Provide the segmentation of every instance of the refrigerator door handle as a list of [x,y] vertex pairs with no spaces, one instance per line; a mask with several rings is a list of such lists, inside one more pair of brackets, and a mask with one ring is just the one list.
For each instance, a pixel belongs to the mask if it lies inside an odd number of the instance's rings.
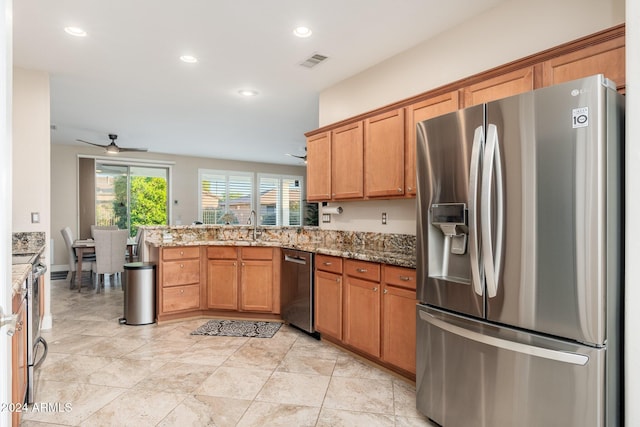
[[[504,225],[503,211],[504,195],[501,162],[497,128],[494,124],[489,124],[487,130],[487,137],[483,159],[481,205],[481,228],[483,237],[482,242],[482,255],[487,286],[487,295],[491,298],[497,295],[500,271],[501,267]],[[491,239],[492,233],[491,209],[492,205],[492,178],[495,165],[496,191],[496,235],[495,254]]]
[[484,126],[478,126],[475,131],[472,148],[470,169],[469,186],[468,218],[469,222],[469,251],[471,266],[473,288],[477,295],[483,296],[483,277],[482,264],[479,258],[479,248],[477,212],[478,204],[478,194],[479,192],[478,185],[482,151],[482,147],[484,143]]
[[419,318],[440,329],[463,338],[474,341],[494,347],[531,356],[539,357],[564,363],[583,366],[588,363],[589,357],[583,354],[554,350],[542,347],[517,342],[479,333],[447,322],[437,318],[424,311],[419,310]]

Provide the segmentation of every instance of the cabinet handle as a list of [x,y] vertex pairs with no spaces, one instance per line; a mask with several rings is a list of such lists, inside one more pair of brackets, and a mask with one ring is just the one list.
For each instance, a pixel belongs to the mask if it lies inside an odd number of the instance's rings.
[[400,187],[399,187],[397,188],[397,192],[400,192],[398,193],[402,192],[402,188]]
[[375,292],[379,291],[378,290],[378,287],[374,287],[373,290]]
[[367,271],[367,269],[361,268],[357,268],[356,271],[360,273],[366,273]]
[[332,265],[332,263],[330,262],[324,262],[323,265],[328,266]]
[[407,191],[410,192],[412,191],[412,187],[408,186],[410,187],[407,187]]
[[411,277],[407,276],[399,276],[400,280],[403,281],[411,281]]
[[340,283],[341,278],[340,280],[340,278],[336,278],[336,282],[339,283]]
[[180,292],[182,294],[184,294],[184,289],[181,289]]
[[183,256],[184,255],[184,251],[180,251],[180,255]]
[[388,290],[386,289],[384,289],[383,294],[387,294],[388,292]]
[[237,262],[233,262],[233,266],[237,266]]
[[182,264],[180,264],[180,268],[183,268],[185,266]]
[[241,265],[244,266],[245,266],[245,262],[242,262]]

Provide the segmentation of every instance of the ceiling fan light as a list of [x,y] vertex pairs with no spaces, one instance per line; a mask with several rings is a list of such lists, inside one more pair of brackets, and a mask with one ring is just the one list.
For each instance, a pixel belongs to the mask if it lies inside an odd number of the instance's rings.
[[110,145],[105,148],[106,152],[110,154],[117,154],[119,151],[118,147],[117,147],[114,145]]

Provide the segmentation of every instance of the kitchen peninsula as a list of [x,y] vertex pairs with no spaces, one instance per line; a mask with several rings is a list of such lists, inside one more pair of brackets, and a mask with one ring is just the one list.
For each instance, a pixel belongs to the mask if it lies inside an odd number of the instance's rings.
[[314,305],[316,330],[326,339],[411,378],[415,378],[415,235],[323,230],[316,227],[260,227],[258,237],[254,239],[252,226],[198,226],[140,227],[139,259],[157,263],[156,292],[156,313],[158,322],[195,317],[217,317],[280,320],[281,287],[280,282],[281,249],[296,249],[316,254]]

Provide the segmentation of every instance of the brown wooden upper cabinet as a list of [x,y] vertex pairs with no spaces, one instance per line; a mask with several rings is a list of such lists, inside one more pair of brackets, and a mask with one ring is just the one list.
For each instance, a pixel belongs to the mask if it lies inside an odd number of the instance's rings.
[[543,87],[585,77],[596,74],[603,74],[615,82],[620,92],[624,92],[625,86],[625,42],[624,37],[618,37],[611,40],[584,48],[543,62]]
[[417,183],[416,176],[416,124],[422,121],[448,113],[456,111],[460,108],[460,97],[458,90],[428,99],[406,107],[406,122],[405,155],[405,196],[415,196]]
[[510,96],[530,91],[534,89],[534,67],[531,66],[491,78],[468,86],[464,88],[464,107],[467,107],[504,98]]
[[363,121],[359,121],[334,129],[331,134],[331,184],[332,190],[330,200],[362,198],[364,196],[363,185]]
[[405,147],[405,119],[404,109],[396,109],[396,110],[365,119],[364,126],[365,141],[364,146],[364,173],[365,197],[398,196],[404,195]]
[[327,131],[307,138],[307,199],[311,201],[325,201],[331,199],[331,157],[332,153],[331,144],[331,131]]

